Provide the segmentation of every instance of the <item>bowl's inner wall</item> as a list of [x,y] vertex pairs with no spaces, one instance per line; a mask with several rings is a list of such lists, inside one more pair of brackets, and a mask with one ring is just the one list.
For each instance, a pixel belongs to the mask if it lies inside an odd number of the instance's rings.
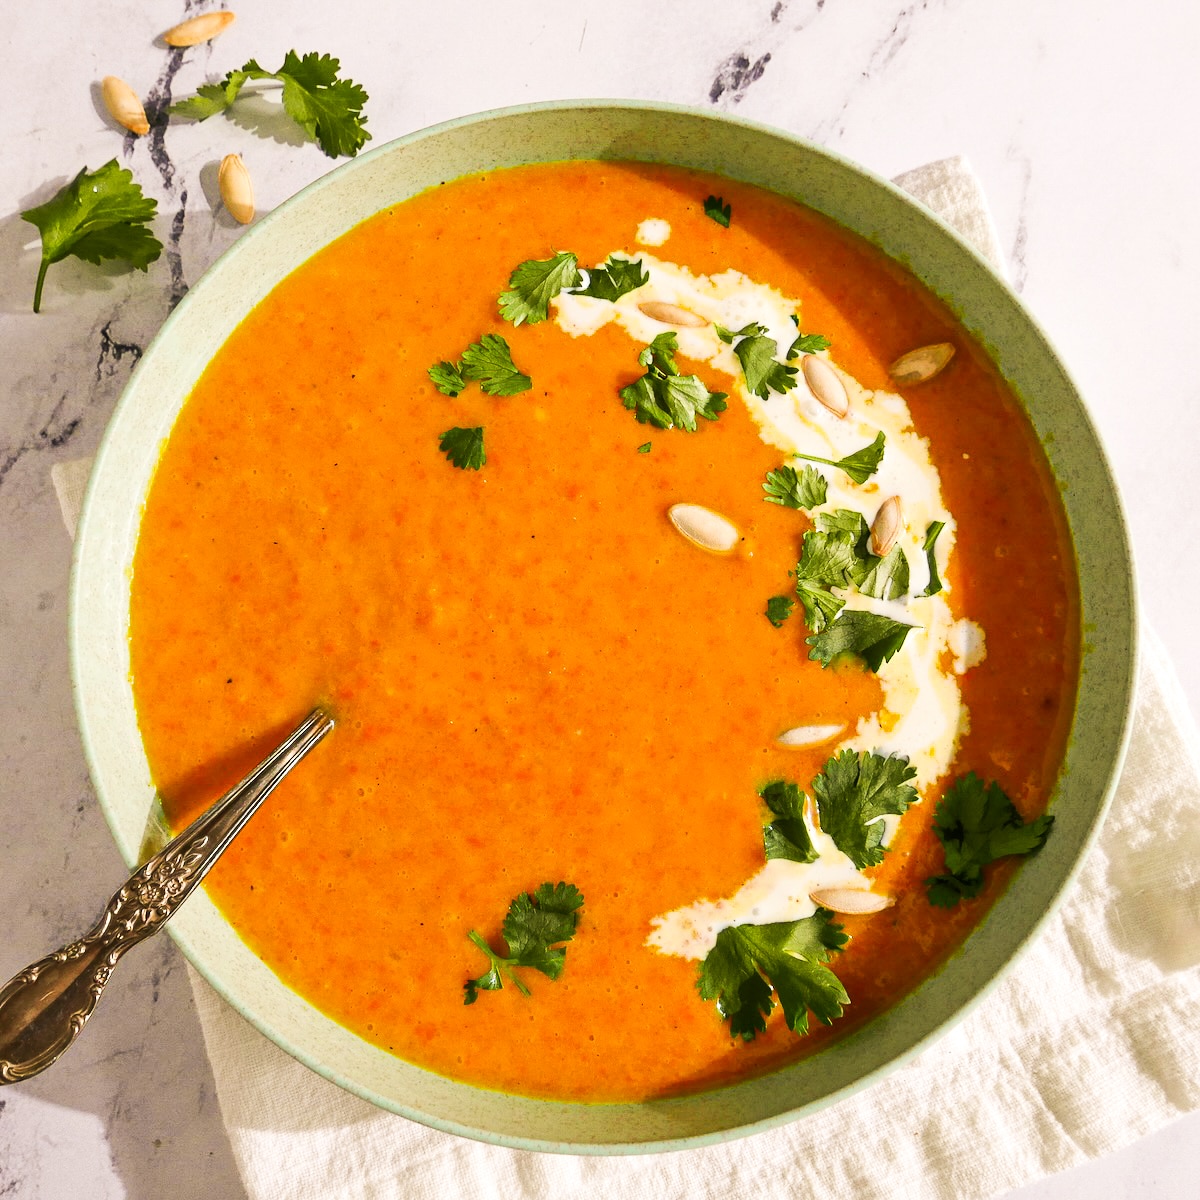
[[1050,911],[1099,823],[1123,751],[1133,676],[1134,601],[1128,541],[1112,482],[1091,423],[1058,360],[1020,306],[981,261],[912,202],[849,164],[781,134],[710,115],[662,106],[579,103],[517,110],[459,121],[393,143],[339,168],[252,229],[208,273],[173,314],[140,364],[106,434],[79,527],[72,600],[72,650],[80,724],[101,803],[126,861],[134,863],[154,795],[133,709],[128,648],[129,577],[142,506],[165,437],[207,362],[253,305],[314,252],[373,213],[438,183],[468,173],[527,162],[587,158],[662,161],[736,177],[798,199],[872,242],[918,275],[983,345],[1027,407],[1063,492],[1080,571],[1085,654],[1077,710],[1055,806],[1056,832],[944,969],[881,1017],[813,1058],[765,1077],[701,1095],[636,1104],[576,1105],[500,1095],[442,1079],[383,1053],[334,1024],[285,987],[247,949],[205,895],[195,896],[173,921],[174,937],[219,991],[279,1044],[324,1074],[378,1104],[448,1130],[533,1148],[612,1152],[699,1144],[780,1120],[830,1100],[908,1054],[975,999]]

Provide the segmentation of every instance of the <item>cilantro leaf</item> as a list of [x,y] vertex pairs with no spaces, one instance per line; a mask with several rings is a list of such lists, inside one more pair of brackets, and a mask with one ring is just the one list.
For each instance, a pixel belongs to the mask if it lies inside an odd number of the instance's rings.
[[725,204],[722,197],[709,195],[704,202],[704,214],[724,227],[729,228],[731,217],[731,205]]
[[484,427],[463,428],[455,426],[439,435],[439,448],[454,466],[463,469],[480,469],[487,461],[484,445]]
[[826,532],[819,530],[810,530],[804,534],[800,559],[795,569],[796,585],[795,590],[804,608],[806,624],[815,633],[822,631],[844,606],[845,600],[830,591],[831,587],[849,587],[851,583],[850,575],[858,562],[850,534],[840,531]]
[[253,58],[240,69],[228,73],[220,83],[200,86],[196,96],[171,105],[170,114],[202,121],[229,108],[248,81],[275,80],[283,84],[282,99],[284,110],[329,157],[354,156],[371,136],[366,130],[362,110],[368,98],[364,89],[353,81],[337,79],[341,61],[331,56],[308,53],[302,56],[289,49],[280,68],[274,72],[265,71]]
[[818,857],[803,815],[805,798],[795,783],[783,780],[773,780],[758,791],[760,796],[777,819],[764,827],[763,834],[765,856],[768,860],[780,858],[803,863],[813,863]]
[[746,337],[761,336],[766,334],[766,327],[756,322],[751,322],[735,332],[715,323],[714,330],[721,341],[727,344],[732,344],[735,340]]
[[[786,356],[789,361],[803,353],[812,354],[829,348],[831,344],[829,339],[819,334],[807,334],[798,332],[798,336],[792,343]],[[797,318],[793,317],[793,321],[798,324]]]
[[777,344],[773,339],[763,336],[756,335],[742,338],[733,348],[742,366],[743,374],[748,390],[764,399],[773,391],[781,394],[796,387],[797,369],[774,360]]
[[427,372],[438,391],[447,396],[456,397],[466,388],[466,382],[462,374],[462,363],[454,364],[446,361],[442,361],[429,368]]
[[823,772],[814,778],[812,786],[818,808],[820,827],[859,868],[877,865],[883,860],[884,815],[901,815],[920,797],[908,781],[917,775],[907,758],[844,750],[826,762]]
[[529,996],[529,989],[515,972],[515,968],[526,967],[537,970],[554,980],[560,977],[565,961],[565,950],[561,945],[574,937],[584,897],[574,885],[561,882],[555,885],[546,881],[531,894],[522,892],[512,900],[503,924],[502,933],[508,949],[507,957],[496,954],[482,937],[472,929],[467,937],[487,955],[491,967],[485,974],[464,983],[464,1004],[474,1004],[480,990],[501,990],[505,973],[522,994]]
[[47,202],[21,213],[21,218],[37,226],[43,244],[32,309],[39,313],[44,281],[49,266],[71,255],[97,264],[106,259],[122,259],[144,272],[161,254],[162,244],[146,225],[156,215],[156,200],[145,197],[129,170],[120,168],[115,158],[90,174],[86,167]]
[[811,646],[809,658],[828,666],[836,658],[844,654],[852,654],[862,658],[871,671],[876,671],[900,649],[909,632],[916,627],[872,612],[861,610],[840,611],[834,621],[805,640]]
[[937,539],[944,527],[945,523],[941,521],[933,521],[927,526],[923,547],[928,564],[929,582],[925,590],[919,596],[926,597],[932,596],[943,590],[943,585],[938,574],[935,551],[935,546]]
[[1055,817],[1046,814],[1026,824],[1009,798],[995,781],[986,785],[973,771],[953,783],[937,807],[933,828],[945,851],[947,874],[930,877],[927,881],[929,901],[936,906],[953,907],[961,898],[978,896],[984,884],[983,867],[999,858],[1014,855],[1027,855],[1039,850],[1048,837]]
[[575,288],[581,283],[576,256],[569,252],[557,252],[548,260],[527,260],[516,267],[510,275],[509,289],[499,297],[499,306],[502,317],[516,325],[526,322],[534,324],[547,319],[549,302],[563,290]]
[[878,469],[883,457],[886,438],[881,430],[871,444],[840,460],[831,460],[811,455],[797,454],[794,457],[835,467],[844,471],[855,483],[862,484]]
[[796,602],[786,595],[778,595],[768,598],[765,614],[772,625],[777,628],[781,627],[790,616]]
[[652,446],[652,442],[647,442],[642,444],[641,444],[636,448],[636,452],[640,454],[646,454],[650,453]]
[[603,265],[588,270],[588,287],[575,289],[573,294],[592,297],[612,302],[649,282],[649,276],[640,261],[621,258],[611,254]]
[[483,390],[488,394],[506,396],[520,393],[531,389],[531,378],[519,371],[513,363],[509,346],[504,338],[495,334],[485,334],[479,341],[468,346],[462,357],[462,375],[465,380],[479,381]]
[[703,999],[716,1001],[719,1014],[730,1023],[731,1033],[748,1041],[766,1029],[766,1018],[773,1008],[772,989],[782,1007],[788,1026],[799,1035],[807,1034],[809,1010],[827,1026],[840,1016],[849,999],[837,976],[825,965],[848,940],[827,909],[819,908],[813,916],[794,922],[732,926],[721,930],[713,947],[700,965],[697,986]]
[[871,556],[858,567],[859,575],[855,580],[858,590],[864,595],[876,598],[892,600],[904,597],[909,590],[910,574],[908,561],[899,545],[895,545],[885,557]]
[[768,472],[762,489],[767,493],[763,500],[790,508],[808,510],[825,503],[827,496],[827,481],[814,467],[805,466],[800,474],[792,466],[785,466]]
[[664,429],[677,427],[693,433],[697,428],[696,415],[714,421],[727,406],[725,393],[710,393],[698,376],[679,376],[676,364],[677,339],[674,332],[666,332],[656,336],[651,344],[640,351],[638,363],[647,368],[646,373],[632,384],[620,389],[619,394],[626,408],[633,410],[638,421]]

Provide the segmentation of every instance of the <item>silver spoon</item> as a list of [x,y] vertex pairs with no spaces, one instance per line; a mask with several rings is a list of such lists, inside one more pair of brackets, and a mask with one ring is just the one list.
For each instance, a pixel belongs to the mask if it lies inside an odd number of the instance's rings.
[[74,1041],[95,1008],[115,964],[128,948],[157,931],[184,901],[251,816],[284,776],[335,726],[333,717],[318,707],[244,779],[138,869],[114,895],[99,920],[87,935],[25,968],[0,989],[0,1085],[31,1078],[52,1064]]

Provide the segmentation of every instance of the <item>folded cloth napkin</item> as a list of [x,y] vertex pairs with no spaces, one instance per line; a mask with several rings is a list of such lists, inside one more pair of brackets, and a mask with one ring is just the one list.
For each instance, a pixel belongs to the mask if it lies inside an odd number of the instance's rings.
[[[1120,785],[1097,844],[1058,914],[988,999],[932,1048],[863,1092],[787,1126],[731,1143],[668,1154],[615,1158],[542,1155],[474,1143],[375,1109],[305,1069],[253,1029],[193,972],[195,998],[233,1151],[251,1200],[388,1197],[519,1197],[531,1200],[760,1198],[784,1195],[853,1196],[857,1200],[980,1200],[1115,1150],[1200,1105],[1200,838],[1200,741],[1177,680],[1157,638],[1145,631],[1132,740]],[[895,182],[926,203],[999,265],[998,243],[979,186],[963,160],[950,159],[904,174]],[[68,527],[73,529],[88,464],[62,464],[53,472]]]

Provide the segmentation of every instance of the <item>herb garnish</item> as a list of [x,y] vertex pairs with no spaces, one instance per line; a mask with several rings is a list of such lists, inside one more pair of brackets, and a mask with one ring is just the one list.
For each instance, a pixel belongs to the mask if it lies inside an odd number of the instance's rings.
[[796,453],[794,457],[803,460],[825,464],[843,470],[855,483],[864,484],[878,468],[883,458],[886,439],[881,429],[871,444],[840,460],[831,460],[811,455]]
[[729,228],[731,217],[731,205],[725,204],[722,197],[709,195],[704,202],[704,214],[724,227]]
[[763,500],[794,509],[809,510],[825,503],[827,496],[827,481],[814,467],[805,466],[799,474],[792,466],[785,466],[768,472],[762,487],[767,494]]
[[366,130],[362,110],[368,98],[364,89],[353,81],[337,79],[340,61],[332,56],[309,53],[301,57],[289,49],[279,70],[275,72],[266,71],[252,58],[240,69],[229,72],[220,83],[200,85],[195,96],[172,105],[169,114],[202,121],[229,108],[248,81],[273,80],[283,83],[282,99],[284,110],[329,157],[354,156],[371,136]]
[[650,453],[652,446],[652,442],[647,442],[642,444],[641,444],[636,448],[636,452],[640,454],[646,454]]
[[771,391],[783,393],[796,387],[797,369],[775,360],[777,342],[766,336],[766,327],[758,323],[751,323],[735,332],[718,325],[713,327],[721,340],[732,345],[741,365],[747,390],[765,400]]
[[455,427],[442,433],[439,437],[439,448],[454,466],[461,469],[479,470],[487,461],[484,445],[484,427],[467,428]]
[[819,907],[813,916],[793,922],[736,925],[721,930],[714,945],[700,965],[697,985],[703,999],[716,1001],[719,1014],[730,1023],[731,1034],[749,1042],[767,1027],[765,1019],[774,1008],[773,992],[782,1006],[788,1026],[799,1035],[807,1034],[809,1010],[825,1025],[832,1024],[850,1000],[838,978],[826,965],[835,951],[840,951],[848,939],[829,910]]
[[437,390],[453,398],[464,390],[468,381],[478,381],[483,391],[491,395],[507,396],[521,393],[532,388],[530,377],[519,371],[513,362],[508,344],[504,338],[495,334],[486,334],[465,349],[460,363],[438,362],[427,371]]
[[792,343],[786,356],[789,361],[797,357],[802,353],[812,354],[829,348],[831,344],[830,340],[822,335],[810,333],[806,334],[799,331],[799,316],[793,315],[791,319],[797,328],[798,336]]
[[649,282],[649,276],[640,261],[621,258],[610,255],[604,264],[588,270],[588,287],[575,289],[572,294],[592,297],[612,302]]
[[909,781],[917,775],[907,758],[844,750],[826,762],[823,772],[814,778],[812,786],[818,809],[820,828],[858,868],[877,865],[883,860],[884,815],[901,815],[920,797]]
[[71,255],[97,264],[106,259],[122,259],[144,272],[161,254],[162,244],[146,225],[156,215],[156,200],[145,197],[129,170],[120,168],[115,158],[90,174],[86,167],[44,204],[22,212],[20,217],[38,227],[42,244],[41,261],[35,287],[32,311],[39,312],[44,281],[49,266]]
[[786,595],[779,595],[768,598],[765,614],[767,618],[774,627],[778,628],[782,626],[790,616],[796,602]]
[[945,851],[947,873],[926,880],[930,904],[952,908],[961,899],[977,896],[984,885],[983,867],[1001,857],[1030,854],[1041,848],[1047,838],[1055,818],[1047,813],[1026,824],[1009,798],[995,781],[986,785],[973,771],[953,783],[937,806],[933,828]]
[[909,632],[918,627],[866,610],[845,610],[823,630],[805,639],[811,647],[809,657],[827,666],[841,655],[849,654],[861,658],[872,671],[878,672],[881,665],[895,655],[902,646]]
[[557,252],[548,260],[527,260],[518,265],[510,275],[509,289],[499,297],[499,306],[502,317],[516,325],[526,322],[533,325],[547,319],[549,302],[563,290],[577,287],[581,281],[576,255],[569,252]]
[[663,332],[639,354],[638,363],[647,368],[645,374],[633,383],[621,389],[619,394],[626,408],[633,410],[638,421],[666,429],[677,427],[693,433],[697,429],[696,415],[714,421],[726,407],[726,393],[710,392],[697,375],[681,376],[676,365],[677,338],[675,332]]
[[777,819],[763,828],[764,855],[768,860],[780,858],[802,863],[813,863],[819,856],[811,841],[811,836],[803,817],[804,797],[795,783],[783,780],[774,780],[762,787],[758,793]]
[[919,594],[922,598],[935,595],[943,590],[943,585],[938,574],[935,551],[935,545],[938,537],[944,528],[945,522],[939,521],[933,521],[928,525],[923,544],[928,566],[929,582],[925,590]]
[[502,932],[508,951],[507,956],[497,955],[476,931],[469,931],[468,938],[487,955],[491,965],[485,974],[464,983],[464,1004],[474,1004],[480,990],[499,990],[503,988],[505,975],[522,994],[528,996],[530,990],[516,973],[516,968],[525,967],[537,970],[554,980],[560,977],[565,961],[565,950],[561,946],[572,939],[575,934],[584,897],[574,885],[563,882],[556,884],[544,882],[531,894],[523,892],[514,898],[503,923]]

